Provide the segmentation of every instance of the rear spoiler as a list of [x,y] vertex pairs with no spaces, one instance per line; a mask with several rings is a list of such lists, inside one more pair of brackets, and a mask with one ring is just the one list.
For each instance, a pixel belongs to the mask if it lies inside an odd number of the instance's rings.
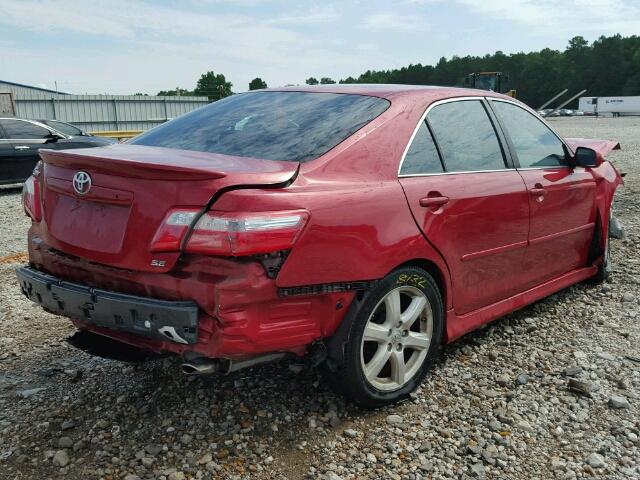
[[116,176],[161,180],[209,180],[225,178],[225,182],[257,183],[262,184],[284,183],[293,177],[297,171],[299,163],[234,156],[205,152],[123,144],[115,144],[110,146],[91,148],[63,150],[40,149],[39,152],[45,164],[79,170],[86,169],[92,172],[104,173]]

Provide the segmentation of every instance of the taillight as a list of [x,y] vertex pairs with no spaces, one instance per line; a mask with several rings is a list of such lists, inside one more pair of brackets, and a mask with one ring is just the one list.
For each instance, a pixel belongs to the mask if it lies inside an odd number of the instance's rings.
[[193,229],[189,233],[189,227],[201,210],[195,208],[180,208],[172,210],[166,215],[151,244],[151,252],[162,252],[179,251],[186,235],[187,239],[184,251],[197,254],[228,256],[242,256],[262,254],[291,249],[310,214],[304,210],[296,210],[265,212],[249,212],[231,213],[210,211],[201,215]]
[[206,212],[198,221],[188,239],[185,252],[227,256],[241,256],[261,254],[290,249],[294,244],[300,232],[308,219],[308,212],[301,210],[290,210],[288,211],[227,213],[223,212]]
[[40,194],[40,183],[36,177],[32,175],[24,182],[22,193],[22,200],[25,213],[35,221],[39,222],[42,217]]
[[182,241],[196,215],[199,213],[200,209],[192,208],[194,209],[175,209],[170,211],[165,217],[160,227],[152,240],[150,250],[153,252],[164,252],[179,251],[181,246]]

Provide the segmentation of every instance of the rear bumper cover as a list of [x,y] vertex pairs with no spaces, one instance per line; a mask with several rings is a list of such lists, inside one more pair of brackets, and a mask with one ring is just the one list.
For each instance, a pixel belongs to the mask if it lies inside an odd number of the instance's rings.
[[19,267],[16,272],[22,291],[27,298],[40,305],[46,310],[52,313],[77,319],[89,324],[154,339],[174,342],[187,345],[198,343],[198,320],[199,310],[197,305],[190,301],[168,301],[108,291],[62,280],[29,267]]
[[125,297],[163,302],[170,305],[185,302],[198,307],[197,342],[186,344],[174,341],[167,337],[147,336],[136,330],[118,330],[111,325],[102,326],[74,312],[61,314],[70,318],[77,328],[90,331],[139,348],[161,354],[170,353],[181,355],[191,351],[207,357],[241,360],[276,351],[303,355],[308,345],[320,338],[330,336],[340,323],[355,295],[355,291],[340,291],[318,294],[309,292],[305,295],[280,296],[275,280],[268,278],[261,262],[195,255],[183,255],[180,261],[170,272],[162,273],[127,270],[111,267],[71,255],[47,245],[37,233],[38,225],[33,224],[29,234],[29,265],[32,270],[53,277],[54,282],[73,283],[85,290],[116,293]]

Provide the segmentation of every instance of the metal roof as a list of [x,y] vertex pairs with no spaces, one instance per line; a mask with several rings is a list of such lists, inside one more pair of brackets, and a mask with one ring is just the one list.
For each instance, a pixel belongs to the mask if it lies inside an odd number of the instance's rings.
[[66,92],[57,91],[43,88],[19,83],[2,80],[0,80],[0,84],[4,84],[25,88],[32,89],[44,92],[51,93],[56,93],[62,95],[68,95],[68,93]]

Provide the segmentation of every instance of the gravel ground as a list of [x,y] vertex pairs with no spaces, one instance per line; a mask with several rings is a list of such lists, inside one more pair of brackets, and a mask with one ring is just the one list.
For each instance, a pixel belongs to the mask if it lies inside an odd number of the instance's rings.
[[311,478],[338,479],[503,478],[552,479],[595,478],[640,479],[640,336],[639,199],[640,119],[600,119],[578,118],[553,120],[558,130],[568,136],[619,139],[624,149],[609,156],[628,176],[617,197],[617,213],[627,229],[627,240],[613,242],[614,272],[609,283],[598,286],[581,283],[491,324],[449,346],[419,391],[403,404],[373,412],[356,409],[329,391],[314,369],[286,362],[245,371],[223,378],[191,378],[179,374],[176,360],[167,359],[134,366],[93,358],[68,346],[63,339],[74,331],[68,321],[42,312],[21,296],[12,273],[24,250],[25,222],[16,190],[0,192],[0,381],[0,479],[164,479],[218,478],[294,479]]

